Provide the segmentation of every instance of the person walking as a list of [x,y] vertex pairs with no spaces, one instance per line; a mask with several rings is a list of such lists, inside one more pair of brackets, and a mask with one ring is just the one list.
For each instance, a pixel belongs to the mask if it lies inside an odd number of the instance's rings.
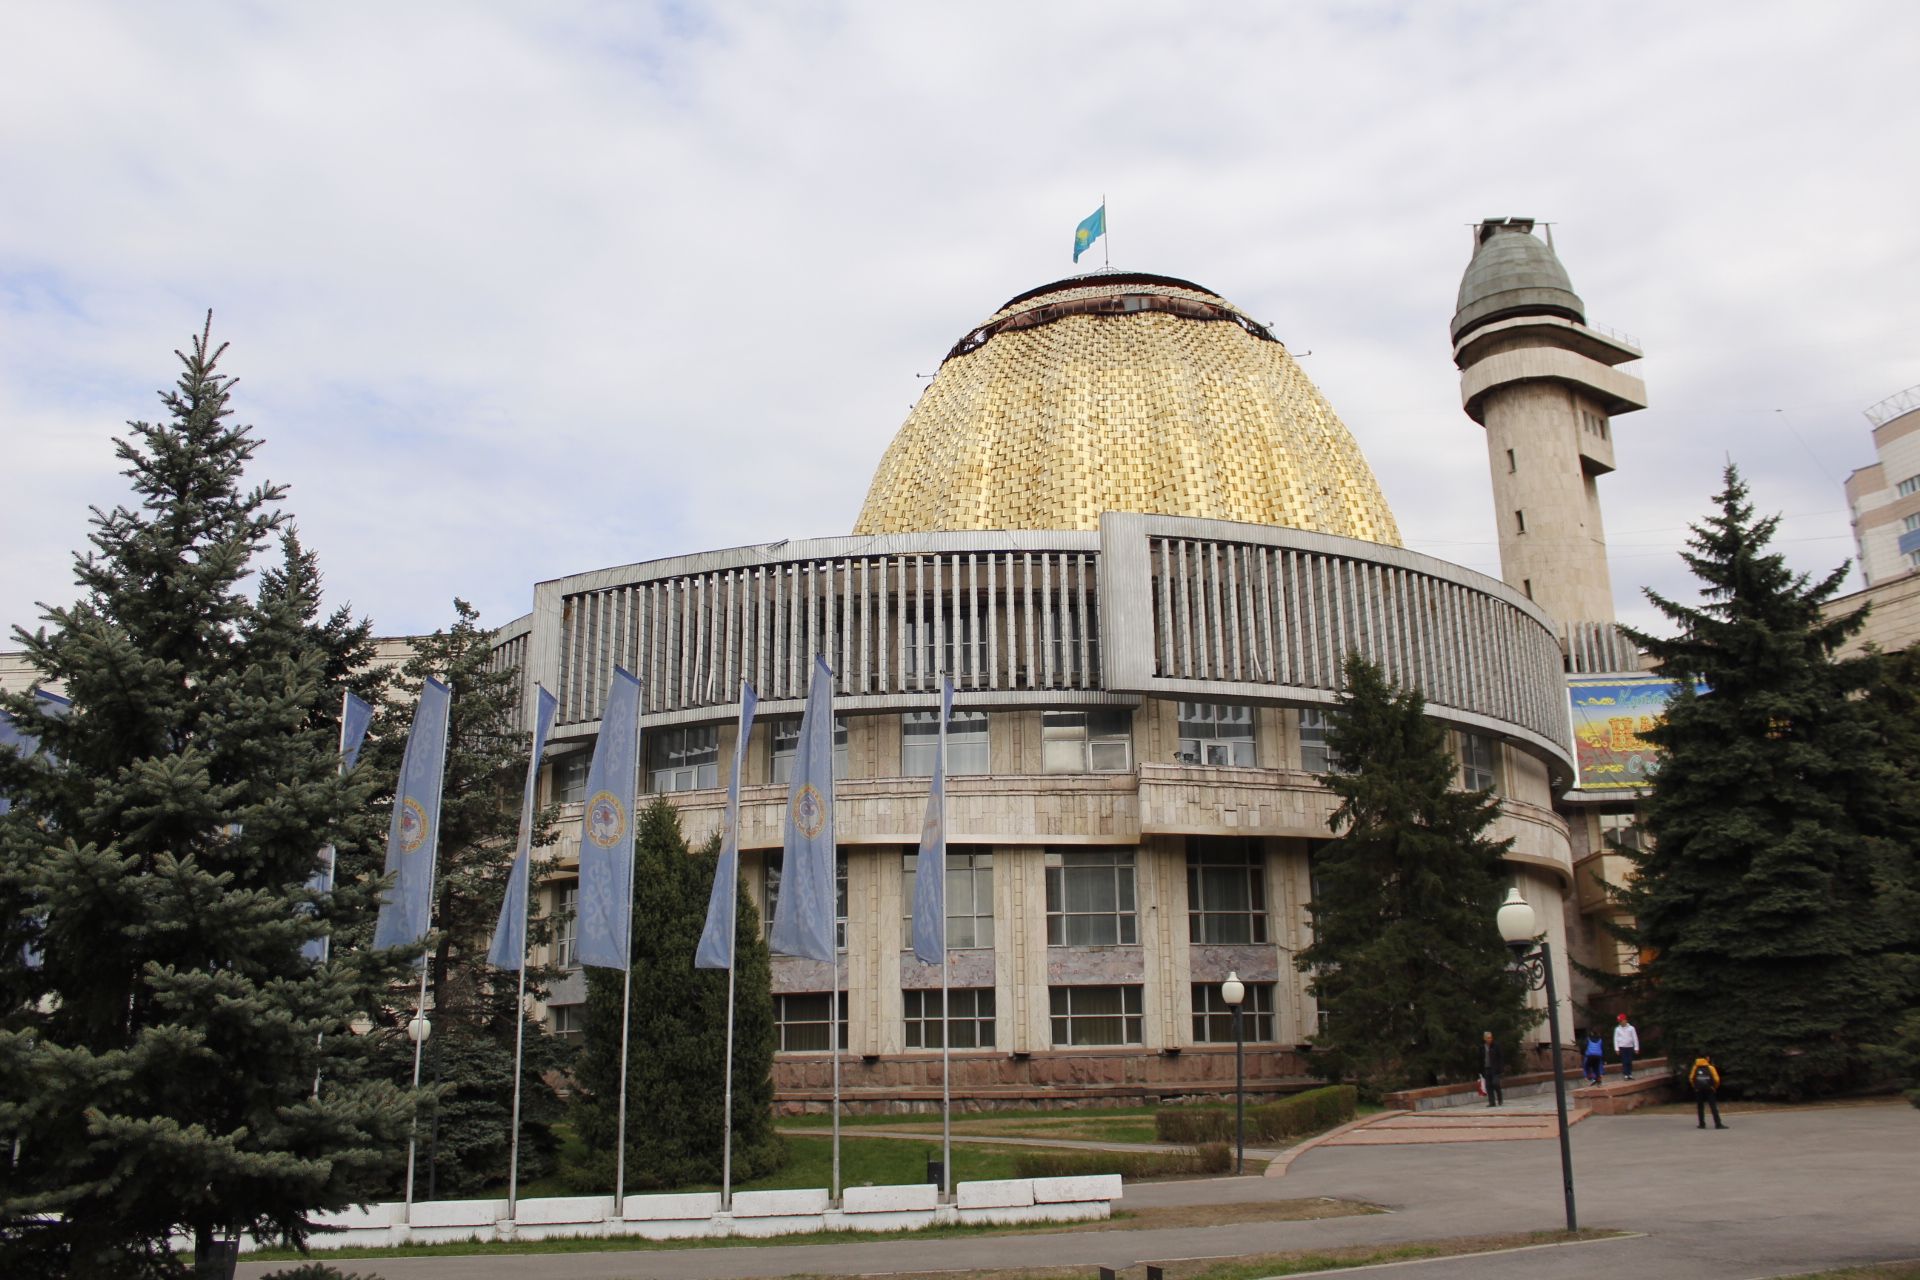
[[1633,1080],[1633,1060],[1640,1048],[1637,1031],[1624,1012],[1617,1015],[1617,1022],[1613,1038],[1615,1051],[1621,1061],[1624,1080]]
[[1585,1076],[1589,1084],[1597,1086],[1602,1083],[1604,1064],[1604,1046],[1601,1031],[1597,1028],[1589,1031],[1585,1039],[1583,1049],[1583,1063]]
[[1503,1101],[1501,1079],[1503,1064],[1501,1051],[1491,1031],[1484,1031],[1481,1049],[1481,1074],[1488,1107],[1500,1106]]
[[1707,1128],[1705,1121],[1707,1111],[1711,1109],[1715,1129],[1724,1130],[1730,1127],[1723,1123],[1717,1105],[1717,1090],[1721,1080],[1709,1054],[1703,1052],[1693,1063],[1689,1075],[1696,1102],[1697,1127],[1703,1129]]

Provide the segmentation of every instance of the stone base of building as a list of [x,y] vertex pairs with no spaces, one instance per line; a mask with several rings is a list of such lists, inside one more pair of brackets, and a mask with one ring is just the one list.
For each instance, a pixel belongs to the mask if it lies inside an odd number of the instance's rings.
[[[1167,1052],[1133,1049],[1065,1050],[1023,1054],[957,1051],[952,1055],[950,1092],[955,1111],[1145,1105],[1189,1099],[1230,1099],[1234,1094],[1235,1068],[1232,1046]],[[872,1058],[841,1056],[841,1106],[851,1114],[937,1112],[942,1100],[941,1057],[936,1053]],[[823,1054],[777,1058],[774,1067],[776,1111],[786,1116],[827,1111],[833,1100],[832,1059]],[[1255,1099],[1293,1093],[1325,1083],[1310,1074],[1311,1051],[1248,1045],[1245,1056],[1246,1092]]]

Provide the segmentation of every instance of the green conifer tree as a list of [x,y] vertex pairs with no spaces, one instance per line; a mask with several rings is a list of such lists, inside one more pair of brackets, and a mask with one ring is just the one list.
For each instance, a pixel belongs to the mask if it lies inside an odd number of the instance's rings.
[[[531,735],[514,727],[523,689],[518,672],[495,664],[492,636],[471,604],[455,598],[453,625],[417,640],[399,676],[399,703],[382,720],[385,729],[369,747],[369,762],[378,777],[397,778],[409,708],[430,676],[453,689],[437,858],[429,968],[432,1032],[424,1051],[423,1084],[428,1086],[420,1121],[416,1194],[423,1198],[466,1195],[506,1183],[511,1150],[513,1056],[518,988],[513,973],[492,969],[487,957],[516,846]],[[523,1067],[521,1178],[539,1178],[553,1169],[559,1144],[551,1128],[565,1112],[553,1083],[571,1062],[570,1048],[528,1019]],[[418,990],[417,980],[388,994],[384,1033],[379,1037],[392,1079],[411,1084],[414,1048],[402,1033]],[[551,814],[535,813],[533,883],[539,884],[553,864],[537,852],[551,841]],[[537,966],[528,971],[527,993],[536,999],[558,971]],[[349,869],[361,878],[377,877],[383,852]],[[529,925],[530,944],[545,942],[550,923],[536,918]]]
[[324,843],[350,850],[371,837],[365,770],[339,775],[335,716],[355,623],[336,614],[338,650],[322,642],[317,572],[292,539],[254,597],[244,587],[257,558],[284,522],[277,485],[242,486],[256,437],[230,420],[231,381],[216,370],[221,354],[205,331],[195,337],[160,423],[135,422],[116,446],[138,501],[93,514],[92,551],[76,556],[79,602],[46,610],[44,629],[15,635],[33,666],[73,700],[68,715],[42,718],[30,697],[0,698],[0,708],[35,731],[44,749],[28,758],[0,751],[0,787],[14,803],[0,822],[0,1128],[15,1153],[0,1177],[0,1274],[177,1275],[173,1235],[183,1231],[200,1250],[241,1231],[298,1242],[310,1232],[310,1215],[370,1197],[401,1151],[411,1103],[390,1085],[365,1078],[364,1047],[341,1031],[353,1011],[397,973],[387,956],[340,953],[318,966],[301,949],[330,927],[371,911],[374,886],[348,884],[325,896],[308,886]]
[[1899,785],[1859,694],[1872,675],[1872,660],[1836,660],[1836,652],[1863,625],[1860,615],[1823,619],[1821,605],[1839,589],[1846,566],[1815,582],[1789,570],[1770,544],[1778,517],[1756,518],[1737,470],[1729,464],[1713,515],[1694,527],[1683,557],[1701,585],[1701,604],[1689,607],[1648,591],[1648,597],[1680,630],[1669,638],[1627,629],[1679,686],[1662,724],[1646,734],[1664,754],[1641,815],[1652,845],[1631,855],[1636,873],[1622,895],[1632,918],[1625,935],[1650,958],[1640,975],[1649,1018],[1676,1057],[1711,1051],[1730,1093],[1795,1098],[1839,1088],[1864,1078],[1867,1042],[1887,1037],[1911,988],[1896,955],[1903,931],[1878,899],[1899,886]]
[[[627,1185],[630,1192],[718,1181],[721,1173],[724,1100],[727,973],[693,968],[693,957],[704,922],[718,847],[717,835],[701,857],[690,856],[675,808],[658,797],[640,815],[636,841],[631,1040],[627,1126]],[[785,1155],[774,1129],[772,1071],[774,1032],[768,952],[753,902],[741,891],[736,926],[733,1171],[737,1183],[777,1168]],[[583,1095],[575,1109],[577,1130],[593,1155],[573,1176],[581,1186],[611,1187],[614,1175],[623,974],[589,968],[584,1047],[578,1073]]]
[[1309,990],[1328,1013],[1326,1029],[1314,1038],[1313,1070],[1331,1080],[1351,1080],[1370,1094],[1470,1075],[1476,1070],[1481,1032],[1491,1029],[1511,1056],[1534,1018],[1511,974],[1494,917],[1508,879],[1501,858],[1509,843],[1484,836],[1499,806],[1488,792],[1463,792],[1456,785],[1458,767],[1442,727],[1428,716],[1420,694],[1393,690],[1377,667],[1355,655],[1346,660],[1344,692],[1329,727],[1328,746],[1343,764],[1326,782],[1342,801],[1330,824],[1338,837],[1320,848],[1314,857],[1313,942],[1295,961],[1310,977]]

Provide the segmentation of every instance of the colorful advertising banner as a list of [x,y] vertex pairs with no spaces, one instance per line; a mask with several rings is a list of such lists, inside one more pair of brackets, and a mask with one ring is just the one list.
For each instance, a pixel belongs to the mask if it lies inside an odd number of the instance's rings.
[[1575,678],[1568,681],[1574,752],[1577,770],[1575,789],[1587,792],[1630,791],[1648,786],[1660,768],[1660,753],[1643,735],[1662,720],[1677,683],[1656,677],[1615,676],[1596,679]]

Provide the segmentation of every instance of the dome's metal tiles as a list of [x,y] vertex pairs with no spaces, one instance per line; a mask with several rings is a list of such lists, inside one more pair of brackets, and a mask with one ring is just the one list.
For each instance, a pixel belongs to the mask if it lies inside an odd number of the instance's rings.
[[1189,516],[1293,527],[1400,545],[1395,521],[1355,440],[1282,345],[1237,308],[1201,287],[1167,277],[1115,274],[1066,280],[1017,297],[956,344],[884,455],[854,530],[856,534],[1004,529],[1093,530],[1104,510]]

